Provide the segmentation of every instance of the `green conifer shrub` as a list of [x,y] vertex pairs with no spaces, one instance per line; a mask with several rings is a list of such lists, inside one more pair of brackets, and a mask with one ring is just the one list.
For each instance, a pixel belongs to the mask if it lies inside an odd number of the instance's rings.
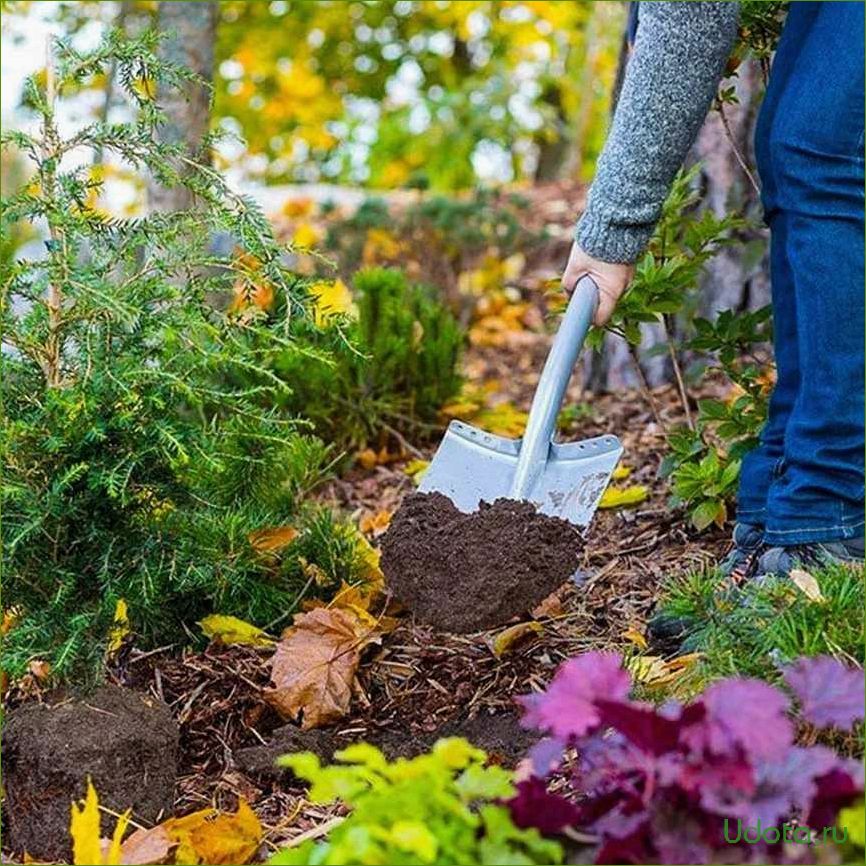
[[[277,406],[290,387],[264,363],[278,349],[288,357],[303,350],[292,336],[293,320],[307,318],[307,288],[284,264],[284,253],[255,202],[232,193],[217,172],[156,135],[162,117],[155,93],[190,81],[191,73],[161,58],[158,35],[149,33],[130,41],[111,33],[97,49],[82,53],[60,42],[48,75],[28,79],[23,99],[41,122],[37,132],[8,131],[2,141],[33,164],[33,180],[2,199],[3,243],[22,223],[31,224],[46,238],[43,257],[15,258],[4,270],[0,299],[4,414],[0,422],[5,608],[15,610],[18,621],[5,638],[4,668],[15,676],[35,657],[48,660],[58,676],[97,671],[118,600],[126,601],[131,625],[141,644],[187,640],[196,620],[210,612],[238,615],[262,625],[290,613],[307,581],[298,555],[320,566],[337,587],[341,578],[352,580],[362,566],[352,531],[303,502],[305,495],[327,472],[334,458],[326,446]],[[196,207],[187,211],[116,220],[93,206],[101,185],[79,154],[107,152],[165,185],[183,185],[193,191]],[[94,123],[66,133],[57,123],[56,103],[112,65],[129,102],[131,118],[121,123]],[[276,299],[269,316],[238,316],[213,304],[252,269]],[[258,550],[254,533],[286,525],[298,529],[297,539],[279,549]],[[213,237],[227,233],[238,247],[225,255],[214,251]]]
[[345,446],[360,446],[389,428],[415,432],[435,422],[440,408],[458,393],[461,382],[458,365],[463,336],[454,317],[428,287],[410,284],[402,271],[378,268],[358,272],[352,282],[358,316],[333,319],[319,335],[308,322],[297,322],[298,338],[327,350],[322,356],[281,353],[274,369],[283,379],[292,383],[292,393],[285,398],[287,407],[312,419],[320,436]]

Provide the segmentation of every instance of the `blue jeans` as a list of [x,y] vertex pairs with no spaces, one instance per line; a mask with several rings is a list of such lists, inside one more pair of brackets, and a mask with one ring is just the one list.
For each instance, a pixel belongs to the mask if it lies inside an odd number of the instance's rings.
[[737,513],[739,521],[764,526],[764,541],[775,546],[846,539],[864,535],[864,5],[856,2],[791,2],[757,126],[755,146],[766,221],[771,231],[770,256],[777,379],[760,445],[745,457],[742,468]]

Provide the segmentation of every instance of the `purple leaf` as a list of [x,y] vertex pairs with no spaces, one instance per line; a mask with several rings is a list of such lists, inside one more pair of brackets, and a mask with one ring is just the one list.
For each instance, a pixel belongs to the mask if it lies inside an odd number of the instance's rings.
[[556,738],[548,737],[540,740],[532,746],[528,754],[534,774],[539,777],[544,778],[557,768],[561,761],[565,745],[563,741]]
[[577,808],[566,799],[548,792],[544,781],[534,776],[517,784],[517,794],[507,802],[514,823],[521,828],[536,827],[542,834],[550,834],[559,832],[565,827],[576,823],[578,816]]
[[752,760],[773,760],[782,758],[792,742],[793,728],[786,714],[788,702],[781,691],[759,680],[732,678],[714,684],[705,691],[699,703],[706,708],[706,717],[702,722],[685,726],[680,739],[692,749],[705,750],[717,755],[734,755],[739,748]]
[[615,728],[640,749],[653,755],[660,755],[674,750],[678,746],[679,723],[663,717],[653,708],[630,703],[600,700],[597,704],[601,714],[601,719],[604,724]]
[[653,862],[654,856],[648,844],[648,822],[624,839],[606,839],[597,851],[595,864],[643,864]]
[[819,727],[833,726],[843,729],[850,729],[856,720],[864,718],[864,703],[866,699],[864,692],[864,673],[862,669],[847,666],[828,655],[811,658],[803,658],[784,671],[784,678],[799,700],[803,717],[809,722]]
[[839,811],[863,795],[863,785],[859,772],[856,776],[843,767],[839,766],[815,780],[816,790],[810,810],[806,817],[806,822],[809,826],[817,829],[834,824]]
[[582,736],[600,724],[600,715],[595,703],[598,699],[621,700],[627,697],[631,683],[628,673],[622,669],[620,655],[613,653],[590,652],[570,660],[561,665],[546,692],[540,695],[525,696],[520,699],[526,711],[523,720],[524,726],[541,729],[563,739]]

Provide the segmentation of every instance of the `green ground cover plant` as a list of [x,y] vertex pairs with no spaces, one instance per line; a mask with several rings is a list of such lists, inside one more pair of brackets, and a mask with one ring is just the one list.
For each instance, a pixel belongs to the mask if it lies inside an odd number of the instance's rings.
[[[274,408],[292,387],[266,367],[272,353],[320,352],[293,339],[293,322],[308,317],[308,287],[287,268],[268,222],[251,200],[234,195],[217,172],[179,145],[160,140],[158,91],[192,81],[191,73],[162,59],[157,36],[150,32],[130,41],[111,33],[97,49],[82,53],[61,42],[47,74],[28,79],[24,102],[40,121],[36,133],[4,132],[3,144],[27,159],[34,174],[2,201],[3,242],[23,223],[34,223],[45,236],[44,255],[15,259],[4,271],[0,312],[3,337],[4,416],[0,427],[5,597],[17,623],[5,638],[4,667],[15,676],[34,658],[46,660],[57,675],[98,668],[118,602],[124,601],[142,645],[186,639],[193,622],[210,612],[234,614],[262,625],[291,612],[307,579],[301,561],[320,565],[335,588],[362,568],[352,530],[304,503],[306,493],[326,475],[334,458],[329,446],[310,435],[303,419]],[[189,188],[197,204],[190,210],[122,220],[105,214],[97,205],[101,182],[77,156],[98,148],[163,184]],[[65,133],[57,122],[57,103],[111,66],[127,98],[131,115],[123,123],[96,122]],[[278,314],[268,319],[237,317],[216,302],[252,269],[275,296]],[[214,253],[212,238],[221,232],[233,237],[236,247],[225,254]]]
[[338,799],[352,808],[351,814],[320,843],[310,840],[297,847],[284,849],[271,857],[270,864],[349,864],[372,863],[405,864],[550,864],[562,862],[563,850],[557,841],[544,839],[536,829],[518,829],[502,802],[515,794],[510,772],[498,766],[486,766],[487,754],[460,738],[440,739],[430,752],[409,760],[401,758],[389,763],[378,749],[367,744],[352,745],[335,755],[337,763],[323,768],[315,755],[308,752],[282,757],[280,763],[311,784],[309,796],[314,803],[328,803]]
[[778,680],[778,666],[800,657],[826,654],[863,663],[866,638],[863,614],[864,586],[863,570],[835,564],[810,572],[814,584],[802,582],[806,592],[792,579],[768,579],[747,582],[734,591],[716,571],[698,572],[672,578],[663,588],[658,610],[663,614],[684,619],[689,632],[684,649],[701,653],[693,674],[696,680],[703,681],[740,674]]

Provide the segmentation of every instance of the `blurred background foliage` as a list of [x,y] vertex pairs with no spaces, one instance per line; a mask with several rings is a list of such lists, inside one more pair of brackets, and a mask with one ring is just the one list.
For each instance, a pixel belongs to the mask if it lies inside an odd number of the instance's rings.
[[[360,184],[382,189],[409,186],[449,191],[470,187],[481,181],[549,180],[562,175],[589,177],[604,137],[622,37],[626,3],[495,0],[367,2],[345,0],[249,2],[230,0],[219,4],[214,83],[214,123],[220,128],[243,135],[247,147],[225,146],[219,155],[224,165],[243,166],[244,175],[270,183],[319,181]],[[134,35],[153,22],[159,4],[145,0],[111,3],[92,0],[46,4],[15,0],[1,4],[7,26],[13,33],[35,15],[56,19],[70,35],[108,23]],[[111,81],[93,82],[111,100]]]

